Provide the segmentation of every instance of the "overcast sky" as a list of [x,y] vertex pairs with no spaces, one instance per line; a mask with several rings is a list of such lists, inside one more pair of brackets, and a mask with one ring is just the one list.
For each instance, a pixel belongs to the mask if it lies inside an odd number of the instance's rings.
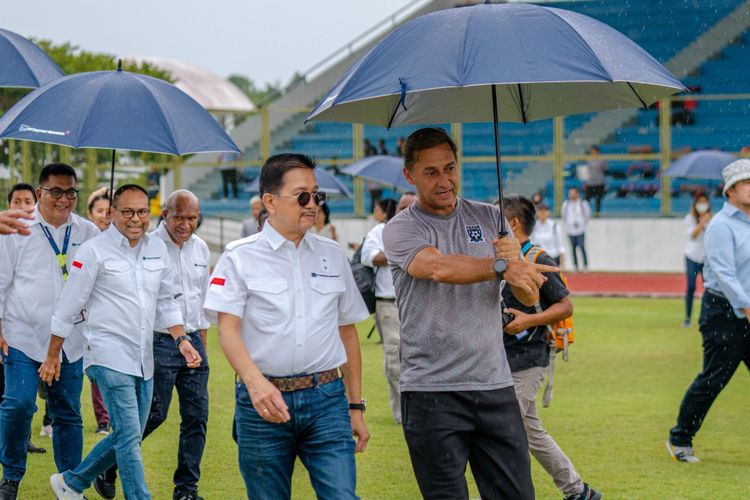
[[304,71],[400,8],[408,4],[409,0],[97,0],[16,0],[3,2],[0,27],[25,35],[60,43],[68,41],[86,50],[111,53],[116,56],[146,56],[175,58],[198,65],[225,77],[233,73],[245,74],[260,84],[279,81],[286,83],[295,71]]

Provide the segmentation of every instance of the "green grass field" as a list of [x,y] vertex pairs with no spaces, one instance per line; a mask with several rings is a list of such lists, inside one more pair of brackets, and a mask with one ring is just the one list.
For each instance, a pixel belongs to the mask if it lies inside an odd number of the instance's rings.
[[[643,299],[575,298],[577,338],[568,363],[559,362],[555,383],[555,396],[551,407],[540,411],[546,427],[571,458],[584,479],[613,499],[750,499],[750,454],[748,450],[749,380],[743,367],[718,399],[695,442],[696,454],[704,461],[695,465],[674,463],[668,456],[665,447],[668,430],[673,424],[681,397],[701,365],[700,335],[696,328],[684,329],[679,326],[682,316],[681,300]],[[365,394],[369,403],[366,419],[372,436],[367,452],[358,456],[358,492],[364,499],[405,499],[420,498],[401,430],[390,418],[382,369],[382,351],[375,338],[364,339],[370,325],[361,325]],[[210,382],[211,409],[200,491],[207,499],[244,499],[244,487],[238,470],[236,447],[230,435],[233,410],[233,375],[212,333],[209,353],[212,372]],[[168,421],[143,443],[147,480],[155,499],[171,499],[171,478],[175,464],[179,414],[175,403]],[[55,471],[51,453],[30,456],[26,477],[20,489],[20,499],[51,498],[47,477]],[[562,498],[544,471],[532,460],[537,499]],[[85,452],[91,449],[96,439],[87,382],[84,391]],[[298,462],[293,484],[293,498],[314,498],[306,472]],[[34,443],[51,448],[50,439],[39,437],[40,413],[32,426]],[[99,497],[92,488],[86,495],[92,499]],[[471,485],[471,496],[478,497],[477,489]]]

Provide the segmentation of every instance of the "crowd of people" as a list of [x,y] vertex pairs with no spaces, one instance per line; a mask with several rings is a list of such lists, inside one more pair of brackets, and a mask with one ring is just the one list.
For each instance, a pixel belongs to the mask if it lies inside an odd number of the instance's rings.
[[[16,499],[24,473],[39,382],[45,386],[56,470],[49,482],[58,499],[79,499],[92,484],[103,498],[115,498],[117,470],[125,498],[150,499],[140,444],[164,422],[176,388],[181,417],[173,499],[196,500],[209,411],[207,330],[216,323],[220,346],[236,374],[233,434],[238,447],[238,464],[249,498],[291,498],[292,471],[297,457],[305,465],[318,498],[357,498],[355,453],[366,451],[370,435],[366,422],[360,346],[355,324],[370,316],[327,210],[325,193],[318,190],[311,158],[301,154],[277,154],[267,159],[260,172],[260,196],[252,199],[248,235],[228,245],[211,273],[208,245],[196,235],[201,203],[189,190],[177,190],[167,198],[158,227],[150,233],[149,193],[141,186],[127,183],[113,192],[95,192],[87,202],[88,221],[74,212],[78,198],[77,175],[71,166],[55,162],[42,168],[37,187],[19,186],[0,218],[0,342],[6,390],[0,408],[0,499]],[[363,241],[360,260],[375,272],[375,321],[383,342],[384,370],[393,420],[402,427],[419,490],[425,498],[469,498],[465,470],[469,464],[482,498],[534,498],[529,455],[542,465],[566,499],[596,500],[603,497],[580,477],[569,457],[543,427],[537,408],[537,396],[554,366],[555,350],[549,339],[549,325],[572,316],[573,306],[559,270],[566,253],[559,222],[550,219],[547,205],[514,194],[500,200],[511,235],[500,238],[501,211],[495,206],[457,197],[458,163],[455,144],[441,128],[422,128],[403,143],[404,174],[415,191],[375,203],[375,224]],[[739,160],[724,170],[726,205],[713,217],[707,199],[697,196],[685,221],[689,242],[685,252],[688,277],[705,274],[700,326],[704,339],[704,368],[687,391],[666,447],[675,461],[698,462],[691,443],[710,407],[741,362],[750,359],[750,230],[750,160]],[[572,189],[562,211],[574,265],[587,267],[583,236],[591,209]],[[85,373],[92,383],[98,430],[106,434],[84,458],[80,395]],[[686,323],[691,320],[693,284],[686,298]]]

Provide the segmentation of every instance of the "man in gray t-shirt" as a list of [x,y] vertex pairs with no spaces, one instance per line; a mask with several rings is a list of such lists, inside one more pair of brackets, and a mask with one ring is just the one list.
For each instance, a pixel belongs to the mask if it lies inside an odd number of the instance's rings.
[[503,346],[500,294],[500,279],[504,279],[517,298],[524,304],[532,305],[537,301],[544,278],[539,272],[554,272],[556,268],[522,261],[519,242],[512,237],[496,238],[501,223],[499,210],[489,205],[456,198],[458,171],[455,145],[442,129],[427,128],[413,132],[404,145],[404,176],[417,190],[417,201],[386,224],[383,235],[386,256],[391,265],[401,322],[401,357],[402,423],[416,478],[424,498],[469,498],[464,472],[469,461],[481,496],[485,498],[529,499],[534,497],[526,437]]

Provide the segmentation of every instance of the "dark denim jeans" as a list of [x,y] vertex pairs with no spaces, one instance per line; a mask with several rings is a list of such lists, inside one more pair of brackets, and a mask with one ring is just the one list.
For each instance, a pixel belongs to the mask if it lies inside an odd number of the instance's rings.
[[677,446],[692,446],[692,440],[700,428],[713,402],[730,380],[742,361],[750,369],[750,322],[736,317],[729,302],[724,298],[706,291],[702,299],[702,308],[699,321],[703,342],[703,370],[697,376],[687,391],[681,404],[676,426],[670,430],[670,442]]
[[582,255],[583,261],[583,267],[588,269],[588,264],[587,255],[585,247],[585,234],[578,235],[569,235],[569,238],[571,246],[571,253],[573,260],[574,265],[577,271],[579,268],[579,263],[577,249],[579,249]]
[[461,500],[469,498],[465,476],[466,464],[470,465],[482,500],[507,499],[522,500],[534,498],[527,439],[519,406],[513,386],[503,389],[483,391],[427,392],[403,392],[401,397],[403,426],[413,468],[422,496],[427,499]]
[[177,390],[181,420],[177,458],[177,468],[174,474],[174,497],[178,498],[187,494],[197,492],[200,475],[200,465],[205,445],[209,405],[208,396],[208,386],[209,372],[208,361],[199,332],[192,332],[188,334],[193,345],[203,360],[199,368],[188,368],[184,359],[171,336],[155,332],[153,345],[155,369],[154,376],[153,398],[143,437],[144,439],[166,420],[174,388]]
[[692,311],[694,298],[696,287],[697,276],[700,274],[702,277],[703,263],[696,262],[687,257],[685,258],[686,264],[686,272],[687,286],[685,299],[686,311],[685,319],[688,321],[692,318]]
[[246,386],[241,383],[236,383],[235,437],[238,444],[240,471],[245,481],[248,498],[255,500],[278,500],[291,498],[291,479],[296,457],[299,457],[308,471],[312,485],[318,498],[329,500],[358,499],[355,492],[356,480],[354,448],[347,402],[343,381],[339,379],[313,388],[282,393],[291,415],[291,421],[281,424],[269,423],[262,419],[253,407]]
[[[17,349],[9,348],[9,353],[4,359],[5,383],[5,393],[0,409],[0,461],[3,466],[3,479],[19,481],[23,478],[26,468],[27,445],[30,435],[32,418],[37,409],[35,402],[40,381],[38,371],[41,363],[35,361]],[[48,387],[47,398],[53,429],[52,440],[56,467],[60,472],[75,467],[81,462],[83,441],[83,427],[81,413],[80,398],[83,382],[82,359],[70,364],[63,353],[60,376],[60,380]]]
[[102,366],[92,365],[87,368],[86,372],[90,379],[98,385],[110,416],[113,429],[112,433],[97,443],[76,469],[64,472],[65,483],[74,490],[82,492],[90,486],[97,476],[117,462],[120,471],[123,493],[126,499],[147,500],[151,498],[145,479],[141,450],[141,438],[151,406],[153,379],[145,380],[141,377],[125,374]]

